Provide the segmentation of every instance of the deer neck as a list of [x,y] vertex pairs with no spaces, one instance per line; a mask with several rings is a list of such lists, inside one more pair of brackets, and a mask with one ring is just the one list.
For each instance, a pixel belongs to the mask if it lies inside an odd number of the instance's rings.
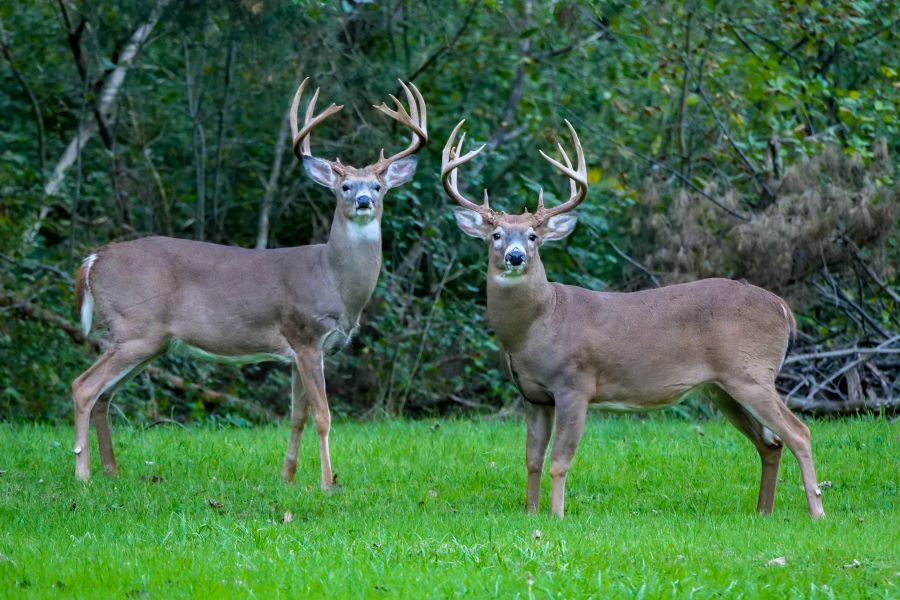
[[361,312],[372,296],[381,270],[381,234],[380,215],[364,223],[348,219],[342,214],[336,211],[326,248],[326,259],[335,279],[344,307],[353,322],[357,321]]
[[488,274],[487,293],[487,311],[489,323],[494,330],[501,345],[507,353],[515,353],[524,346],[528,338],[529,330],[554,307],[554,293],[539,258],[536,259],[527,272],[514,280],[501,277],[501,271],[491,264]]

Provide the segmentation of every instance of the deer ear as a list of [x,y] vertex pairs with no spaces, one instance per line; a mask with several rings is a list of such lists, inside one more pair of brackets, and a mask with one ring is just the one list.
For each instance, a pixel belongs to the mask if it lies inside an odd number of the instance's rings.
[[384,178],[386,185],[390,188],[397,187],[406,183],[411,180],[415,173],[418,159],[414,156],[410,156],[393,162],[385,172]]
[[482,215],[475,211],[469,209],[458,207],[453,208],[455,218],[458,226],[463,232],[470,236],[478,239],[487,240],[489,236]]
[[303,158],[303,166],[308,175],[318,184],[328,188],[332,188],[335,182],[335,174],[329,162],[306,154]]
[[573,213],[565,213],[551,217],[546,223],[541,226],[541,236],[544,241],[551,241],[563,239],[569,235],[574,229],[577,223],[578,215]]

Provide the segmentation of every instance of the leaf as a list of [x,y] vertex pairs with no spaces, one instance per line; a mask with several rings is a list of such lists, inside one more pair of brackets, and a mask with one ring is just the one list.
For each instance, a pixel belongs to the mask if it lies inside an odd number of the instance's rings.
[[784,556],[780,556],[767,561],[766,566],[786,566],[786,559]]

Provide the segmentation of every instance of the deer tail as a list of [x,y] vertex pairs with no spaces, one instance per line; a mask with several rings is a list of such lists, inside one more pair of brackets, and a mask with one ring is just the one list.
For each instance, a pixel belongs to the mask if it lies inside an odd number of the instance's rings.
[[80,322],[83,334],[87,336],[91,329],[94,304],[94,300],[90,285],[90,271],[97,258],[97,254],[90,254],[84,261],[78,271],[76,278],[76,309],[80,316]]
[[785,318],[787,322],[787,334],[785,344],[785,349],[782,361],[782,367],[796,341],[797,335],[797,323],[793,312],[786,302],[779,299],[781,307],[784,313]]

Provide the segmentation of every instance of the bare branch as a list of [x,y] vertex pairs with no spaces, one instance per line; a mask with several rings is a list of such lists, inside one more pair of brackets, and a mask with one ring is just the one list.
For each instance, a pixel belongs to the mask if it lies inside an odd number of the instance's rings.
[[654,273],[641,263],[632,257],[623,252],[615,243],[608,239],[607,242],[610,246],[620,257],[646,275],[657,288],[661,287],[661,283]]
[[0,19],[0,49],[5,57],[16,80],[28,97],[33,111],[38,132],[37,141],[37,151],[42,177],[45,171],[46,167],[45,133],[43,117],[38,100],[30,86],[16,66],[12,56],[9,43],[2,19]]
[[[165,9],[172,0],[158,0],[147,19],[135,29],[119,56],[118,64],[106,80],[97,102],[97,108],[107,119],[115,107],[115,101],[129,68],[153,30]],[[67,172],[74,163],[86,144],[99,129],[95,119],[87,119],[65,150],[55,166],[44,188],[45,194],[49,196],[57,195]],[[47,212],[42,211],[42,215],[37,225],[38,229]]]
[[265,192],[259,218],[258,233],[256,244],[256,249],[265,249],[268,245],[271,208],[278,185],[282,168],[284,151],[290,130],[290,119],[291,109],[289,108],[282,121],[274,147],[274,156],[268,179],[265,183]]

